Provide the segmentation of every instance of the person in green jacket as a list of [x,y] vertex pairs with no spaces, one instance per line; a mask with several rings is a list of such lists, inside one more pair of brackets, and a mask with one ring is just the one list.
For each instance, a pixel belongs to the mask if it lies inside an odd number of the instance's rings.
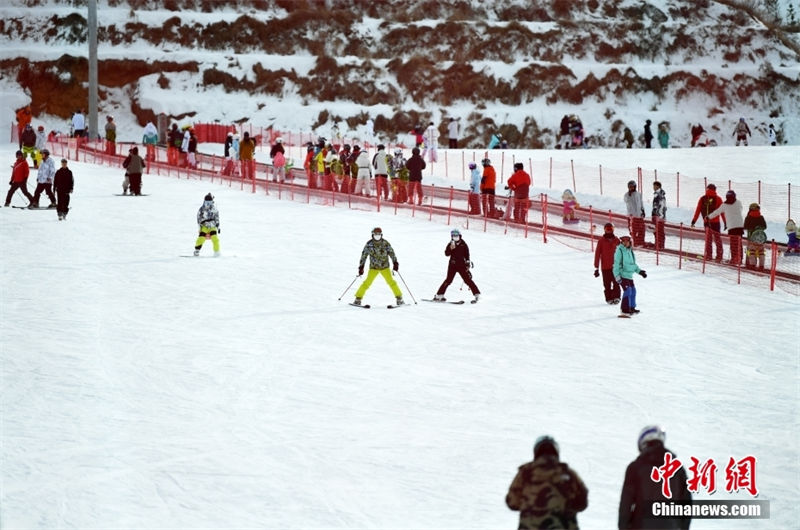
[[391,244],[383,238],[382,229],[377,227],[372,230],[372,237],[365,245],[360,259],[358,272],[359,276],[364,274],[364,266],[368,256],[370,260],[370,268],[365,280],[358,289],[355,295],[354,305],[361,305],[361,301],[366,292],[378,274],[382,276],[396,297],[396,305],[404,305],[402,292],[393,277],[389,265],[389,258],[393,263],[393,271],[398,271],[399,264]]
[[648,277],[645,270],[640,269],[635,260],[635,256],[632,247],[632,240],[630,235],[624,235],[620,237],[620,243],[617,247],[614,254],[613,274],[616,281],[621,287],[623,291],[620,317],[627,317],[640,312],[636,307],[636,290],[633,279],[634,274],[638,274],[644,278]]

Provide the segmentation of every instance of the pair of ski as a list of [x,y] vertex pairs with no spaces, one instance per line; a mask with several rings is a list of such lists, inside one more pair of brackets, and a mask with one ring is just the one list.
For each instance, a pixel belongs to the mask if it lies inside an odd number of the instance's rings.
[[56,211],[56,207],[40,207],[20,206],[12,205],[12,209],[13,208],[28,210],[47,210]]
[[[442,300],[430,299],[422,299],[422,301],[436,303],[442,303],[456,305],[460,305],[465,304],[465,300],[453,301]],[[471,300],[470,303],[473,304],[477,303],[477,300]]]
[[[372,305],[366,304],[361,304],[349,303],[349,305],[360,308],[366,309],[370,309]],[[387,309],[391,309],[403,307],[407,307],[408,305],[409,304],[405,304],[399,305],[390,304],[386,306]]]

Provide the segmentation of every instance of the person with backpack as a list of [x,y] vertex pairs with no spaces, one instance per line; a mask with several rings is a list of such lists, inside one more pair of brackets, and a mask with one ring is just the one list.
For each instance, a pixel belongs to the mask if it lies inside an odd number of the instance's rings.
[[388,176],[390,171],[389,164],[389,158],[385,150],[385,144],[377,144],[377,151],[372,160],[372,166],[374,170],[374,174],[377,196],[379,199],[382,195],[384,200],[389,200]]
[[741,117],[735,127],[734,131],[732,135],[736,137],[736,146],[740,146],[740,142],[744,142],[744,146],[748,146],[747,136],[751,136],[751,132],[746,122],[744,117]]
[[667,455],[674,456],[672,452],[664,446],[666,434],[662,428],[656,425],[646,426],[640,433],[637,442],[639,453],[636,459],[627,466],[620,498],[618,516],[618,526],[619,530],[638,529],[664,529],[689,530],[691,517],[661,517],[655,518],[652,509],[653,503],[686,502],[691,504],[692,496],[688,488],[686,471],[681,465],[668,480],[671,499],[664,496],[661,482],[652,479],[651,474],[655,468],[664,466]]
[[725,220],[724,229],[728,231],[730,248],[730,264],[740,266],[742,259],[742,236],[744,232],[743,204],[736,197],[735,190],[728,190],[726,193],[725,201],[714,211],[709,214],[710,217],[720,216]]
[[445,302],[446,300],[444,296],[447,289],[451,284],[456,274],[459,274],[474,296],[473,304],[479,300],[480,290],[474,282],[470,270],[472,267],[470,256],[469,248],[462,238],[460,230],[454,228],[451,232],[451,240],[445,248],[445,255],[449,257],[449,263],[446,277],[434,297],[434,302]]
[[408,204],[414,204],[416,195],[418,205],[422,205],[423,195],[421,182],[423,178],[422,172],[426,168],[426,164],[420,153],[420,149],[416,147],[412,149],[412,156],[406,162],[406,167],[409,171],[408,200]]
[[406,162],[402,148],[394,150],[394,156],[391,160],[391,172],[390,174],[392,190],[392,202],[398,203],[404,203],[408,200],[407,185],[409,172],[405,165]]
[[723,248],[720,230],[720,215],[725,222],[725,216],[724,212],[716,216],[708,215],[716,211],[723,203],[722,199],[716,194],[716,186],[712,183],[707,185],[705,194],[699,198],[694,215],[691,221],[691,227],[694,228],[698,217],[702,217],[706,232],[704,260],[712,260],[712,240],[716,253],[715,261],[721,262],[723,258]]
[[552,437],[544,435],[536,440],[533,451],[534,457],[533,461],[520,466],[511,484],[505,500],[510,509],[520,512],[518,529],[522,530],[545,529],[578,529],[577,514],[588,507],[588,490],[579,475],[565,463],[559,460],[559,445]]
[[646,271],[642,270],[636,262],[633,250],[633,243],[630,235],[624,235],[620,237],[620,243],[614,251],[613,274],[616,282],[620,285],[623,292],[622,296],[620,317],[628,318],[632,315],[641,312],[636,307],[636,289],[633,278],[633,274],[639,274],[643,279],[647,277]]
[[751,203],[749,207],[748,213],[744,221],[744,228],[747,232],[747,239],[748,239],[746,252],[747,256],[747,269],[764,271],[765,253],[764,247],[767,238],[766,233],[767,224],[765,218],[761,215],[759,203]]
[[597,245],[595,250],[594,265],[594,277],[598,277],[601,275],[600,270],[602,270],[602,278],[604,289],[605,301],[609,304],[616,304],[620,303],[621,292],[620,287],[615,278],[613,270],[615,251],[620,242],[614,233],[614,226],[610,221],[604,225],[604,233],[602,237],[598,239]]

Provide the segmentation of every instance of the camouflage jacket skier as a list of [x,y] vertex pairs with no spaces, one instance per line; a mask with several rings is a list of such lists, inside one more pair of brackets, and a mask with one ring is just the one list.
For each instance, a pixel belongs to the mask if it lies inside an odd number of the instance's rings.
[[578,475],[565,463],[560,462],[556,456],[545,455],[521,466],[510,487],[506,499],[507,505],[510,509],[520,511],[519,530],[531,530],[545,528],[578,529],[577,513],[586,509],[588,505],[588,490]]
[[389,268],[389,258],[394,264],[398,263],[395,253],[390,243],[384,239],[377,240],[371,239],[365,244],[359,263],[359,267],[363,267],[368,256],[370,260],[370,269],[376,269],[380,270]]
[[215,205],[212,201],[204,201],[204,203],[198,211],[197,218],[197,223],[202,227],[219,228],[219,213]]

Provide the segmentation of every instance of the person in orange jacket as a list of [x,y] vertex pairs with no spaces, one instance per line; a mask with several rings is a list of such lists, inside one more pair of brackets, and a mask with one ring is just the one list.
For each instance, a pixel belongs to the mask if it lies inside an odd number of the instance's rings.
[[513,191],[513,220],[520,223],[525,223],[527,215],[529,191],[531,183],[531,176],[524,171],[524,165],[521,163],[514,163],[514,172],[507,182],[506,189]]
[[714,258],[717,262],[721,262],[723,257],[723,249],[721,231],[720,217],[725,221],[725,214],[723,213],[715,217],[708,216],[720,207],[723,202],[722,198],[717,195],[715,184],[708,184],[704,195],[699,198],[696,209],[691,222],[691,227],[694,228],[697,220],[701,215],[706,229],[705,250],[705,260],[712,260],[712,239],[716,250],[716,257]]
[[620,242],[619,238],[614,233],[614,225],[609,222],[604,225],[604,233],[602,237],[598,239],[594,259],[594,276],[599,277],[602,269],[602,278],[606,303],[612,305],[620,303],[621,299],[621,289],[614,276],[613,269],[614,256],[616,249]]
[[30,124],[32,120],[32,114],[30,105],[25,105],[27,106],[21,108],[16,111],[16,119],[18,123],[17,126],[18,132],[19,148],[22,149],[22,142],[21,137],[26,125]]
[[496,175],[495,170],[491,164],[491,160],[487,158],[482,160],[483,170],[480,187],[483,210],[486,216],[495,218],[498,217],[495,205],[495,197]]
[[29,201],[29,205],[33,203],[33,197],[27,189],[27,181],[30,172],[27,161],[22,152],[19,149],[16,153],[16,159],[12,171],[12,176],[9,183],[10,187],[5,200],[5,207],[9,207],[13,195],[17,189],[21,189],[23,193]]

